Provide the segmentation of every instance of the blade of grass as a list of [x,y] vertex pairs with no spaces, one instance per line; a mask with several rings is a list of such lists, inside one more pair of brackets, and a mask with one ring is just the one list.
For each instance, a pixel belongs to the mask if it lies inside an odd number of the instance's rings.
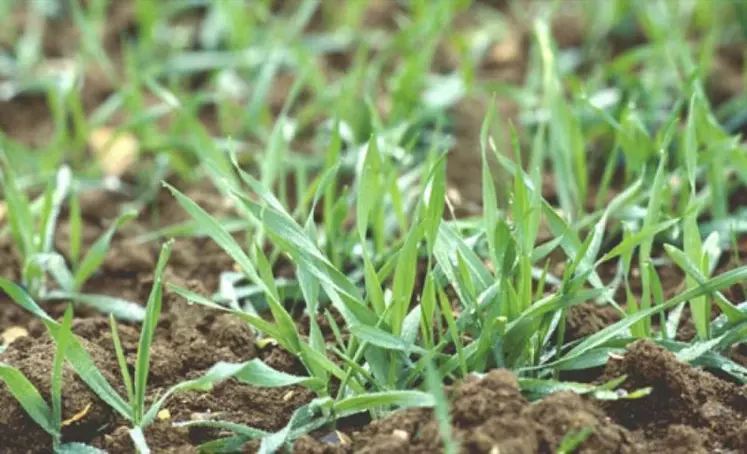
[[110,313],[109,321],[113,344],[114,345],[116,357],[119,365],[121,374],[127,397],[129,402],[134,402],[135,400],[134,389],[127,362],[121,344],[116,321],[113,315]]
[[[73,317],[72,305],[68,305],[65,311],[60,329],[60,335],[57,341],[57,346],[52,369],[52,387],[51,391],[52,409],[52,417],[51,421],[55,424],[55,432],[61,435],[62,407],[63,366],[69,340],[72,335],[71,331],[72,315]],[[55,447],[60,442],[59,438],[53,436]]]
[[151,346],[162,305],[163,273],[173,245],[173,241],[169,241],[162,246],[155,271],[153,284],[146,308],[146,314],[141,327],[141,334],[139,342],[135,367],[135,377],[133,385],[134,396],[133,407],[134,422],[138,427],[142,424],[145,411],[145,403],[147,383],[150,367]]
[[53,420],[52,411],[34,385],[25,377],[21,371],[14,367],[0,363],[0,378],[4,381],[7,386],[9,391],[16,399],[30,417],[49,434],[56,434],[56,424]]
[[[107,381],[98,369],[96,365],[77,339],[73,336],[70,340],[67,351],[67,359],[72,366],[82,379],[97,395],[125,418],[129,420],[133,419],[131,407],[122,399]],[[6,279],[0,278],[0,289],[17,304],[40,319],[45,325],[49,331],[51,336],[56,340],[60,338],[60,324],[53,319],[36,304],[23,289]]]
[[74,290],[79,290],[90,276],[97,270],[103,261],[109,249],[111,241],[116,231],[123,225],[138,216],[136,211],[129,211],[118,217],[112,225],[91,247],[80,263],[74,274]]

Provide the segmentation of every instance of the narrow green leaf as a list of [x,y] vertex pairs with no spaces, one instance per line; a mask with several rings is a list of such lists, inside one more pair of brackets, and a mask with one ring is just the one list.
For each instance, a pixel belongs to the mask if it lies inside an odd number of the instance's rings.
[[[67,358],[69,362],[82,379],[97,395],[125,418],[129,420],[133,419],[131,408],[117,393],[102,375],[93,361],[77,339],[73,336],[70,340],[67,352]],[[45,325],[49,331],[51,336],[56,340],[60,338],[60,325],[38,306],[28,295],[25,291],[15,284],[5,279],[0,278],[0,287],[14,302],[40,319]]]
[[392,294],[393,300],[390,307],[390,324],[392,327],[392,333],[398,336],[401,332],[402,324],[410,305],[415,282],[417,263],[418,258],[417,253],[418,245],[423,233],[422,227],[413,226],[406,237],[398,259],[393,281]]
[[130,375],[128,365],[122,348],[115,318],[112,314],[109,315],[109,321],[113,344],[115,349],[115,354],[116,356],[127,395],[128,400],[132,403],[135,401],[134,389]]
[[[53,364],[51,397],[52,401],[52,417],[51,421],[55,424],[55,428],[58,433],[61,431],[62,411],[62,401],[63,369],[65,357],[70,338],[72,337],[71,328],[72,318],[73,314],[72,305],[68,305],[65,311],[60,329],[60,334],[57,340],[57,346]],[[59,443],[59,439],[55,439],[55,444]]]
[[427,365],[425,378],[428,391],[433,396],[435,415],[439,425],[439,430],[444,446],[444,454],[455,454],[459,452],[459,445],[452,435],[452,427],[448,401],[444,391],[441,378],[438,374],[438,369],[431,364]]
[[66,443],[59,446],[55,449],[55,454],[107,454],[106,452],[92,446],[82,443],[73,442],[71,443]]
[[424,354],[425,350],[418,346],[414,345],[395,335],[386,332],[377,327],[358,324],[348,326],[349,330],[353,334],[359,339],[386,350],[401,351],[407,353],[413,353]]
[[140,305],[133,302],[106,295],[90,294],[82,294],[73,292],[59,291],[54,290],[45,295],[44,301],[69,301],[95,309],[105,314],[110,314],[119,320],[131,322],[141,322],[145,315],[145,309]]
[[299,385],[312,385],[316,382],[310,377],[297,376],[275,370],[257,358],[243,363],[218,362],[197,379],[186,380],[171,387],[153,403],[144,417],[142,425],[144,427],[153,422],[158,413],[172,395],[190,390],[209,391],[217,384],[233,377],[252,386],[269,388]]
[[116,219],[112,225],[91,247],[80,263],[74,274],[74,289],[79,290],[88,279],[96,271],[103,261],[109,249],[111,241],[117,229],[137,216],[137,211],[128,211]]
[[672,298],[659,307],[653,307],[646,310],[642,310],[614,324],[607,327],[588,337],[565,354],[556,364],[576,358],[613,338],[624,334],[628,328],[637,322],[651,316],[658,311],[668,310],[683,302],[688,301],[696,297],[726,288],[747,278],[747,266],[731,270],[713,278],[697,287],[688,290]]
[[379,200],[381,196],[382,162],[377,143],[377,138],[373,135],[369,141],[362,154],[362,162],[357,193],[356,216],[356,226],[360,240],[365,240],[369,216],[374,206]]
[[5,172],[0,174],[2,178],[4,198],[7,204],[8,216],[8,220],[14,241],[17,246],[22,257],[27,257],[38,251],[34,241],[33,218],[29,201],[25,194],[19,190],[19,186],[10,164],[6,160],[5,154],[0,154],[5,165]]
[[83,227],[82,214],[78,195],[75,189],[73,189],[70,194],[69,207],[69,216],[68,220],[69,226],[69,235],[70,239],[69,244],[69,255],[73,269],[78,269],[79,265],[83,236]]
[[647,227],[629,236],[599,259],[597,263],[603,263],[617,257],[628,253],[638,246],[643,244],[648,240],[653,238],[657,234],[667,230],[676,225],[681,220],[677,219],[671,219],[666,221]]
[[[684,252],[669,244],[665,244],[664,249],[671,259],[689,276],[693,278],[701,285],[706,283],[708,279]],[[731,323],[741,322],[747,319],[747,313],[742,312],[731,303],[722,293],[717,291],[713,293],[716,303]]]
[[284,340],[281,331],[273,324],[261,318],[239,310],[220,305],[190,290],[171,284],[167,284],[168,288],[186,299],[190,303],[196,303],[217,310],[230,313],[244,321],[261,332],[278,341],[282,347],[288,349],[291,347],[284,344]]
[[279,451],[285,445],[289,438],[293,429],[309,423],[315,415],[314,407],[311,405],[306,405],[296,410],[291,417],[289,421],[284,428],[277,432],[263,438],[258,454],[272,454]]
[[366,293],[366,299],[370,301],[376,314],[380,316],[384,313],[385,309],[384,293],[383,293],[379,279],[373,264],[370,259],[364,246],[362,255],[364,264],[364,277]]
[[42,242],[39,250],[43,253],[47,253],[52,252],[55,232],[59,215],[64,201],[70,189],[72,182],[72,174],[70,168],[64,164],[57,172],[55,182],[52,189],[49,208],[45,211],[41,221]]
[[133,405],[134,423],[140,426],[145,410],[145,402],[147,383],[150,367],[151,346],[162,305],[163,273],[173,246],[172,240],[162,246],[154,275],[154,280],[146,308],[146,314],[142,325],[135,367],[135,379],[133,385],[135,399]]
[[52,412],[34,385],[25,377],[21,371],[14,367],[0,363],[0,377],[5,383],[11,393],[31,418],[48,433],[54,435],[56,434],[56,424],[53,420]]
[[401,408],[426,407],[433,407],[435,404],[435,398],[429,393],[412,390],[404,391],[389,391],[356,395],[336,401],[333,405],[334,412],[340,417],[366,411],[372,408],[394,406]]

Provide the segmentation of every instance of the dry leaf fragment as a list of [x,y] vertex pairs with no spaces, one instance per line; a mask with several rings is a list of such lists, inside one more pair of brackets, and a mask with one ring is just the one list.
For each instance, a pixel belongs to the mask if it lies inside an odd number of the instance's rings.
[[90,411],[92,404],[88,403],[83,409],[74,415],[70,418],[62,421],[61,426],[65,427],[69,426],[78,421],[82,420]]
[[107,176],[120,176],[131,166],[136,162],[139,152],[139,144],[136,138],[132,134],[125,132],[117,132],[115,129],[107,127],[100,127],[91,132],[88,142],[89,146],[95,155],[104,171]]
[[28,335],[28,332],[25,328],[17,326],[12,326],[3,331],[0,335],[0,344],[6,345],[21,337],[24,337]]

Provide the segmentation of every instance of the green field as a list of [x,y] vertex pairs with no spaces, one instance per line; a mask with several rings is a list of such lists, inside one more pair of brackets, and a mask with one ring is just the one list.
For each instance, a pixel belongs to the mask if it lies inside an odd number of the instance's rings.
[[747,449],[747,210],[747,95],[747,3],[737,0],[349,0],[35,0],[0,2],[0,437],[0,453],[259,452],[336,453],[743,452]]

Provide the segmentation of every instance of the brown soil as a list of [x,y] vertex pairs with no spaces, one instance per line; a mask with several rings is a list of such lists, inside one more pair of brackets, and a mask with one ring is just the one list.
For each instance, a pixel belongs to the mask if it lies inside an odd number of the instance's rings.
[[[472,377],[448,390],[450,400],[454,439],[459,441],[463,453],[522,453],[553,452],[568,432],[589,427],[594,431],[580,447],[580,452],[626,453],[639,451],[640,447],[628,430],[610,421],[599,407],[576,394],[567,392],[556,393],[532,405],[520,393],[515,376],[506,370],[494,370],[480,379]],[[295,453],[425,453],[442,452],[443,446],[438,424],[431,410],[411,409],[396,413],[389,417],[372,423],[361,430],[350,433],[351,443],[344,446],[328,446],[306,436],[295,443]]]
[[[591,427],[593,431],[576,452],[598,453],[659,452],[747,452],[747,390],[677,361],[674,356],[646,341],[631,345],[627,354],[607,365],[601,378],[610,379],[627,374],[626,389],[653,386],[651,395],[637,400],[602,403],[562,391],[530,404],[519,391],[515,377],[509,371],[493,370],[482,378],[472,377],[448,388],[454,434],[464,453],[520,453],[553,452],[569,432]],[[217,361],[241,362],[258,357],[271,366],[290,373],[305,373],[296,359],[278,346],[257,347],[251,330],[235,318],[186,303],[167,291],[152,351],[149,400],[179,381],[199,376]],[[259,389],[230,380],[205,393],[191,392],[173,397],[166,405],[172,418],[156,422],[144,432],[154,453],[196,452],[197,445],[221,435],[213,430],[172,427],[171,422],[197,419],[209,415],[273,432],[285,426],[293,411],[314,398],[304,388]],[[124,298],[144,304],[150,290],[158,243],[137,244],[135,236],[189,218],[166,191],[162,191],[155,202],[116,235],[110,252],[100,271],[86,284],[85,291]],[[295,443],[297,453],[431,453],[442,449],[438,423],[430,410],[410,409],[366,425],[340,425],[350,442],[329,444],[307,435]],[[481,194],[479,133],[489,97],[472,92],[452,109],[456,144],[448,159],[449,197],[460,215],[479,213]],[[63,419],[84,414],[63,430],[64,440],[88,442],[113,454],[133,452],[125,421],[94,395],[72,370],[65,369],[63,392]],[[0,333],[10,327],[24,327],[30,334],[11,343],[0,359],[21,369],[49,401],[50,376],[55,347],[40,323],[0,294]],[[167,280],[208,295],[217,290],[220,273],[232,269],[233,261],[209,238],[179,238],[167,268]],[[44,96],[28,94],[0,104],[0,129],[11,138],[36,147],[46,144],[54,127]],[[25,413],[2,383],[0,387],[0,452],[49,452],[50,439]],[[520,81],[524,78],[530,31],[517,21],[505,40],[495,45],[486,64],[477,71],[479,81]],[[73,329],[109,381],[123,393],[106,318],[93,311],[79,306]],[[89,191],[82,195],[85,246],[92,244],[118,214],[121,197],[104,191]],[[738,48],[720,48],[713,67],[727,77],[709,77],[708,91],[716,104],[744,90],[739,77],[745,61]],[[586,303],[569,309],[566,340],[581,339],[617,321],[617,314],[610,308]],[[103,27],[101,41],[117,69],[121,69],[120,39],[133,33],[134,25],[130,1],[112,2],[107,27]],[[67,22],[52,22],[43,40],[46,57],[63,58],[74,52],[80,34]],[[208,182],[176,182],[177,186],[206,209],[222,216],[231,211]],[[87,113],[114,90],[99,68],[87,67],[83,95]],[[553,26],[561,47],[578,46],[582,26],[569,9]],[[368,27],[395,28],[394,9],[384,0],[372,2],[365,20]],[[0,276],[18,280],[20,262],[9,238],[0,237]],[[134,365],[139,332],[135,325],[121,324],[120,335],[131,372]],[[446,74],[460,65],[456,50],[444,44],[438,51],[436,70]],[[271,110],[277,113],[293,80],[283,75],[270,98]],[[68,250],[69,236],[65,212],[54,243],[61,252]],[[497,100],[501,121],[516,117],[517,109],[511,102]],[[668,269],[663,277],[666,292],[673,292],[683,276]],[[327,61],[331,70],[344,71],[350,59],[335,54]],[[210,106],[200,113],[210,130],[219,130]],[[735,346],[732,358],[745,365],[745,344]],[[62,304],[49,304],[44,307],[55,318],[61,314]],[[639,41],[614,46],[619,53]],[[687,339],[687,312],[680,335]],[[467,13],[458,19],[468,27],[471,19]],[[318,319],[329,341],[326,319]],[[309,321],[298,318],[303,331]],[[483,3],[505,5],[502,0]],[[12,18],[22,24],[23,15]]]
[[678,361],[673,354],[647,341],[640,341],[631,345],[622,359],[609,362],[605,372],[605,379],[627,374],[628,380],[622,385],[630,390],[648,386],[654,388],[649,396],[635,400],[622,400],[608,403],[603,406],[613,421],[628,428],[640,439],[656,440],[653,445],[671,452],[715,452],[719,450],[741,452],[747,449],[745,435],[747,412],[747,388],[723,381],[706,372],[698,370]]
[[[519,391],[513,374],[504,370],[493,370],[481,379],[472,377],[448,390],[454,439],[459,441],[462,453],[545,453],[554,452],[568,432],[590,427],[592,433],[574,452],[597,453],[660,452],[664,453],[709,452],[744,452],[747,409],[747,390],[677,361],[674,355],[648,341],[641,341],[631,345],[624,356],[607,364],[603,379],[612,379],[624,375],[629,376],[623,387],[632,390],[649,386],[653,388],[651,394],[642,398],[607,402],[590,400],[570,392],[558,392],[534,403],[528,403]],[[342,445],[326,444],[307,436],[297,441],[295,447],[297,453],[423,453],[440,452],[443,446],[437,422],[431,410],[412,409],[398,412],[358,430],[348,431],[350,442]]]

